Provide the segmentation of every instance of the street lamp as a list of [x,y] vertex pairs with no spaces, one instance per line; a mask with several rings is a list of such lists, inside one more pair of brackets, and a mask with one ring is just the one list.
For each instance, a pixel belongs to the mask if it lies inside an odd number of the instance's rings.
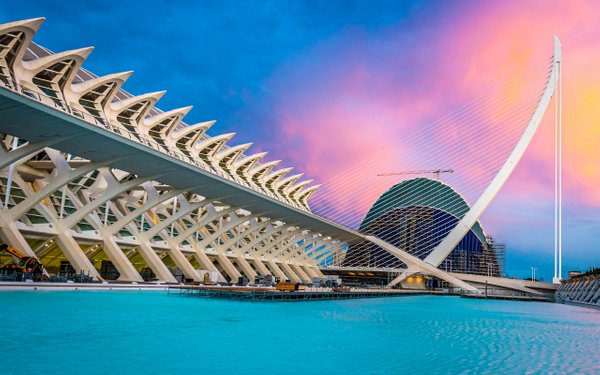
[[535,274],[535,270],[536,272],[537,268],[532,266],[531,268],[532,272],[532,281],[536,281]]

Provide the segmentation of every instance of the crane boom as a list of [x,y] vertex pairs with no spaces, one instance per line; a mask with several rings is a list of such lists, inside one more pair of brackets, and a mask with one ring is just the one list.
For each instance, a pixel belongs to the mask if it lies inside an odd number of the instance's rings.
[[15,265],[2,267],[2,270],[6,270],[8,269],[12,270],[16,269],[21,271],[19,272],[29,272],[39,276],[41,278],[44,271],[44,267],[43,266],[36,257],[32,257],[28,256],[15,248],[9,245],[5,244],[0,244],[0,251],[5,250],[9,253],[18,258],[19,262]]
[[428,170],[414,170],[397,172],[387,173],[383,173],[376,175],[379,176],[387,176],[406,175],[429,174],[434,174],[438,180],[439,178],[441,173],[453,173],[456,171],[453,169],[432,169]]
[[26,257],[26,254],[21,253],[20,251],[13,247],[6,244],[1,244],[0,247],[0,251],[5,250],[16,257],[20,260],[25,257]]

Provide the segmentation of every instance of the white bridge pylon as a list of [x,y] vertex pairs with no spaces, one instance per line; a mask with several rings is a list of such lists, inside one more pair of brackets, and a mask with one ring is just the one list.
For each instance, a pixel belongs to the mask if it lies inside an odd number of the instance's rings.
[[[431,274],[456,286],[468,290],[475,289],[462,281],[458,282],[456,278],[437,268],[449,255],[462,239],[471,229],[498,193],[512,173],[521,159],[535,135],[552,99],[557,90],[557,82],[560,82],[560,67],[562,60],[562,50],[560,41],[556,35],[554,41],[554,52],[552,68],[545,89],[529,122],[522,135],[513,150],[496,175],[475,203],[450,232],[433,250],[423,261],[419,259],[385,241],[366,235],[367,240],[385,249],[407,264],[408,268],[391,282],[388,286],[393,286],[401,282],[413,274],[418,273],[424,273]],[[555,254],[555,258],[561,256]],[[560,216],[560,207],[558,211]]]

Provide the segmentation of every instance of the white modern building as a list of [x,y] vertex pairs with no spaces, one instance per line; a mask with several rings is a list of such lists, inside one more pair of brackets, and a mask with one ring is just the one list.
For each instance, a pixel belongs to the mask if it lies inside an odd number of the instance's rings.
[[[31,41],[44,20],[39,18],[0,25],[0,240],[31,257],[36,257],[50,274],[72,271],[85,273],[98,280],[141,281],[151,279],[174,283],[179,272],[186,279],[200,281],[208,271],[223,281],[236,281],[242,275],[252,280],[259,274],[300,281],[324,276],[318,266],[328,259],[335,259],[335,265],[342,265],[345,251],[351,244],[369,241],[398,258],[406,268],[400,269],[392,286],[415,274],[428,274],[461,289],[475,291],[476,285],[484,283],[482,276],[454,274],[438,268],[465,235],[469,232],[509,176],[530,142],[554,92],[560,57],[560,45],[556,40],[554,65],[544,94],[520,141],[491,184],[424,260],[379,238],[356,231],[313,214],[307,201],[318,188],[289,167],[279,167],[279,161],[267,161],[265,152],[250,153],[251,144],[233,144],[234,133],[209,135],[213,120],[191,125],[183,121],[191,106],[163,111],[156,106],[165,91],[135,95],[122,89],[132,71],[99,77],[81,67],[93,48],[86,48],[54,53]],[[505,282],[496,277],[486,281],[524,291],[532,291],[521,283]],[[8,254],[0,254],[0,266],[14,261]]]
[[[220,280],[236,280],[243,274],[251,280],[257,275],[272,275],[283,279],[306,281],[322,275],[317,266],[322,257],[342,244],[341,239],[309,228],[316,217],[302,218],[311,212],[306,201],[319,188],[287,168],[277,168],[279,161],[265,161],[265,152],[248,154],[251,144],[229,145],[235,134],[207,135],[214,121],[188,125],[182,120],[192,107],[162,111],[155,106],[165,91],[133,96],[122,88],[132,71],[99,77],[81,67],[92,48],[53,53],[31,41],[42,22],[41,18],[0,25],[1,134],[0,162],[0,237],[2,241],[41,261],[48,272],[82,271],[97,279],[116,279],[124,281],[151,279],[174,282],[173,270],[181,271],[186,279],[200,280],[207,271],[217,273]],[[4,264],[12,260],[6,254],[0,260]],[[294,215],[301,220],[288,220]]]

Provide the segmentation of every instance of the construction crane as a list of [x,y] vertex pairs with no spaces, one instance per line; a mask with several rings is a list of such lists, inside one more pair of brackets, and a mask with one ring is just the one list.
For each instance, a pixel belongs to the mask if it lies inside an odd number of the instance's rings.
[[18,259],[18,263],[5,266],[0,268],[0,271],[12,273],[16,272],[27,273],[31,273],[34,277],[34,279],[39,280],[43,278],[44,268],[37,258],[28,256],[15,248],[6,244],[0,244],[0,251],[6,251]]
[[453,173],[456,171],[453,169],[432,169],[430,170],[415,170],[398,172],[377,174],[379,175],[376,176],[386,176],[407,175],[430,174],[434,174],[434,175],[437,180],[440,180],[440,175],[443,173]]

